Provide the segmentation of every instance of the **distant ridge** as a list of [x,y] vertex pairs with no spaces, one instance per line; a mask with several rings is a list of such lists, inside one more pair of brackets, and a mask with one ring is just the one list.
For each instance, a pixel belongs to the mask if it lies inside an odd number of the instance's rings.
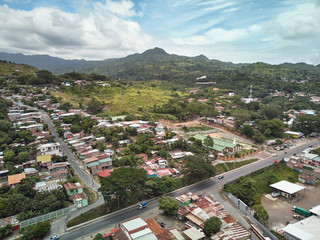
[[211,60],[202,54],[194,57],[190,57],[167,53],[164,49],[157,47],[139,53],[135,53],[122,58],[115,58],[98,61],[76,60],[67,60],[60,58],[47,55],[26,55],[18,53],[16,54],[0,52],[0,59],[12,62],[31,65],[41,70],[48,70],[55,73],[60,74],[73,71],[81,73],[96,73],[114,77],[118,79],[137,80],[169,80],[180,79],[181,81],[186,78],[193,79],[202,75],[207,75],[214,72],[229,71],[240,71],[244,73],[271,78],[278,76],[286,77],[295,75],[294,71],[298,71],[301,77],[308,76],[315,76],[320,75],[320,65],[316,66],[304,63],[285,63],[277,65],[268,64],[260,62],[249,64],[247,63],[235,64],[231,62],[224,62],[217,60]]

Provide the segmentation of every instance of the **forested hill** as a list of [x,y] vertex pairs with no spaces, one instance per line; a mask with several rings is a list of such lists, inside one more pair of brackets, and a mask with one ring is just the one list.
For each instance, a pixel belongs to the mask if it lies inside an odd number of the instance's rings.
[[75,71],[81,73],[95,73],[114,77],[114,79],[123,79],[132,81],[141,80],[145,81],[152,80],[164,80],[182,83],[194,83],[196,78],[204,75],[207,76],[206,81],[226,80],[235,75],[242,74],[253,77],[276,80],[293,80],[291,79],[302,80],[308,78],[315,78],[319,79],[320,73],[320,65],[316,66],[300,63],[295,64],[285,63],[278,65],[273,65],[259,62],[251,64],[234,64],[230,62],[224,62],[217,60],[211,60],[203,55],[192,57],[181,56],[173,54],[169,54],[160,48],[154,48],[146,51],[140,54],[136,53],[123,58],[111,59],[100,61],[72,60],[66,60],[45,55],[28,56],[21,54],[14,54],[0,53],[0,59],[8,60],[13,62],[30,64],[40,69],[46,69],[55,73],[63,73]]

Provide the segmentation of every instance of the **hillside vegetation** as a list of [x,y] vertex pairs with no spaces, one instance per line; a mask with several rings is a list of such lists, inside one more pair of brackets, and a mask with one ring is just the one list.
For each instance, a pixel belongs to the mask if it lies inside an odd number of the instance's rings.
[[[92,97],[92,92],[95,92],[94,97],[103,103],[105,109],[107,114],[114,115],[136,113],[141,114],[150,110],[155,105],[162,105],[172,98],[173,91],[166,90],[161,87],[154,84],[142,83],[136,83],[130,86],[113,85],[109,87],[93,86],[85,88],[76,87],[68,89],[63,92],[59,91],[51,93],[63,102],[68,102],[75,107],[87,107]],[[175,94],[182,94],[179,92],[175,92]],[[83,92],[81,95],[79,91]]]
[[34,75],[35,72],[39,71],[38,69],[29,65],[23,64],[18,64],[10,62],[0,60],[0,75],[3,76],[16,77],[24,75]]

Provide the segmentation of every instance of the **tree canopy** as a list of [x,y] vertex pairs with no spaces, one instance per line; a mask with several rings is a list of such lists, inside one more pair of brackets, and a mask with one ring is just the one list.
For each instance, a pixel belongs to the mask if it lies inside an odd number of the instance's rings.
[[169,196],[164,196],[158,199],[159,203],[159,209],[164,211],[165,214],[172,216],[176,215],[176,214],[179,209],[179,204],[177,200]]
[[208,219],[204,222],[204,230],[208,236],[209,235],[214,234],[220,231],[222,224],[221,220],[219,219],[221,218],[216,217],[212,217]]

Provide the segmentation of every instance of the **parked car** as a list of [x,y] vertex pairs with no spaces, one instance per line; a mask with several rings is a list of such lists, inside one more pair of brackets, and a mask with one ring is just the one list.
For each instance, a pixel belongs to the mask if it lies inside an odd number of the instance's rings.
[[275,157],[277,156],[277,153],[273,153],[272,156]]
[[225,176],[222,175],[218,176],[218,179],[223,179],[224,177]]
[[61,238],[57,235],[50,237],[50,240],[59,240]]

